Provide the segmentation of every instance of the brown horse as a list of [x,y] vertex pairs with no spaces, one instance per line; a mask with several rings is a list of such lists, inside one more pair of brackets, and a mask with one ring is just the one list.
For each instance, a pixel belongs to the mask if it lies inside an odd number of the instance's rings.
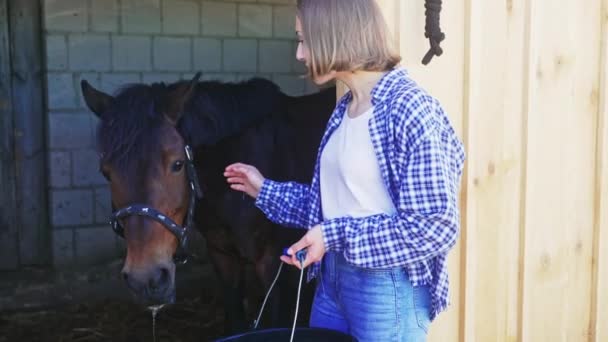
[[[223,177],[224,166],[240,161],[255,165],[271,179],[310,182],[319,141],[335,102],[335,89],[331,88],[313,95],[293,97],[283,94],[270,80],[254,79],[237,84],[224,84],[217,82],[198,82],[198,75],[190,82],[183,81],[168,85],[158,83],[150,85],[136,84],[124,88],[114,96],[106,95],[82,81],[82,91],[88,107],[100,118],[98,129],[98,145],[101,171],[109,181],[113,208],[119,208],[112,216],[113,228],[126,239],[127,254],[122,272],[127,285],[136,296],[148,304],[171,303],[175,298],[175,260],[182,261],[186,253],[186,231],[195,225],[206,238],[209,256],[219,276],[225,294],[226,330],[230,333],[244,329],[246,320],[252,318],[278,267],[280,250],[298,239],[303,231],[278,227],[270,223],[254,205],[253,201],[229,189]],[[272,326],[287,326],[293,311],[296,289],[283,286],[272,300],[270,320]],[[285,284],[294,285],[298,274],[292,270],[280,280]],[[301,316],[305,318],[310,307],[312,290],[310,286]],[[246,310],[243,304],[246,297],[250,310]],[[188,146],[194,148],[193,155]]]

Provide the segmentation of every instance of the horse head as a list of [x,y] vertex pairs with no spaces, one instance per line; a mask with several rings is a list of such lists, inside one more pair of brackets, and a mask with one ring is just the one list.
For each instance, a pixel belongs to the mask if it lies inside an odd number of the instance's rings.
[[84,80],[81,85],[84,98],[88,107],[99,119],[97,133],[100,170],[110,183],[112,207],[118,209],[111,217],[113,227],[126,241],[127,253],[122,272],[123,277],[130,290],[140,299],[150,305],[173,302],[175,298],[175,265],[174,258],[184,243],[186,224],[191,222],[194,189],[190,167],[191,158],[188,154],[185,141],[179,133],[176,125],[198,82],[199,73],[191,81],[172,84],[133,85],[122,89],[113,97],[96,89]]

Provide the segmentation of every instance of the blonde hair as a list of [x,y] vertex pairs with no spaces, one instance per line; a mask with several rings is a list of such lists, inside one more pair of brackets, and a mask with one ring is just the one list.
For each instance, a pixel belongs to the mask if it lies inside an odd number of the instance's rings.
[[302,25],[302,31],[310,55],[309,66],[309,76],[315,78],[333,71],[386,71],[392,69],[401,61],[401,57],[395,51],[390,38],[388,28],[383,16],[375,0],[297,0],[297,15]]

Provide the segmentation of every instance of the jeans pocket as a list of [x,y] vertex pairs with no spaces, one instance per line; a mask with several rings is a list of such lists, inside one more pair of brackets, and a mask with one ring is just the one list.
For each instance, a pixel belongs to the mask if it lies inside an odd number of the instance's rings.
[[430,295],[430,291],[428,286],[415,286],[413,289],[413,297],[414,309],[417,322],[419,327],[425,331],[425,333],[428,333],[429,328],[431,320],[430,319],[431,302]]

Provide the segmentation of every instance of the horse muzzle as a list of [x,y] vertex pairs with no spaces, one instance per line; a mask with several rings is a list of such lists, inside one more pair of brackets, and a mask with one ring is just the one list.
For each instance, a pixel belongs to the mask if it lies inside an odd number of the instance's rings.
[[159,265],[143,271],[131,271],[123,269],[122,273],[124,281],[132,293],[142,302],[147,305],[157,305],[175,302],[175,286],[174,277],[175,271],[174,267],[168,267]]

